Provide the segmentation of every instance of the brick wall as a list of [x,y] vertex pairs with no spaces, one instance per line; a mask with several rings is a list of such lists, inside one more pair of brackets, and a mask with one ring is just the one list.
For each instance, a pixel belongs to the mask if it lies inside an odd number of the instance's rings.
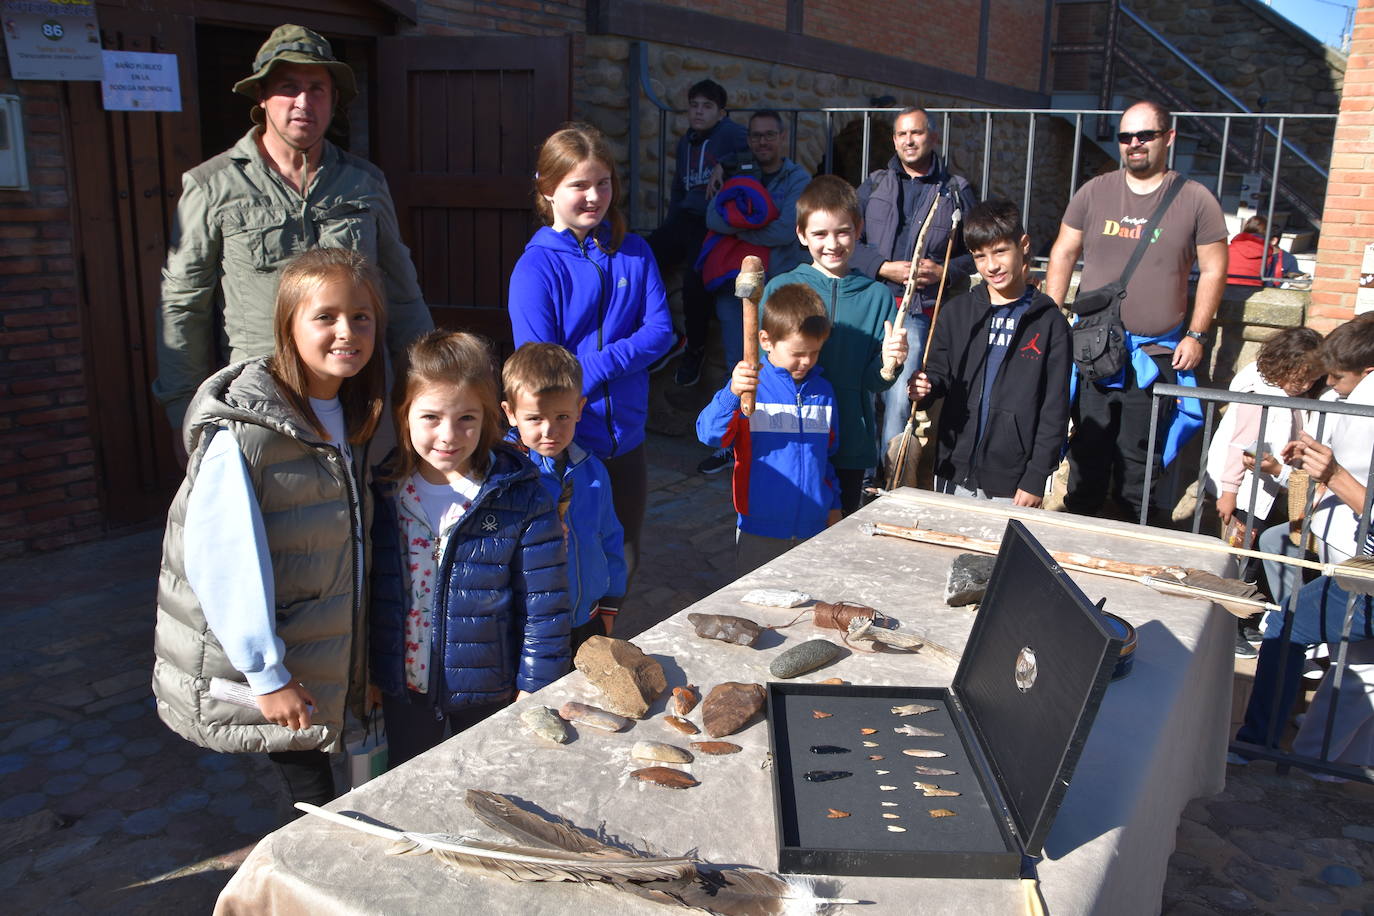
[[[780,30],[786,28],[786,0],[657,0],[665,6],[676,6],[698,12],[755,24]],[[806,0],[806,14],[809,18],[815,0]]]
[[[932,0],[919,4],[890,0],[859,4],[846,0],[805,0],[804,31],[807,35],[869,49],[875,52],[969,74],[976,73],[979,34],[979,10],[977,5],[955,0]],[[1026,0],[1009,0],[1024,5]]]
[[28,549],[45,549],[90,538],[100,530],[101,520],[96,492],[93,444],[89,433],[73,251],[74,233],[68,190],[67,138],[59,83],[9,80],[9,64],[0,48],[0,93],[21,96],[30,190],[0,190],[0,366],[0,399],[4,404],[0,424],[0,556],[10,556]]
[[1334,142],[1308,324],[1324,333],[1353,316],[1364,245],[1374,241],[1374,5],[1362,3],[1357,12]]
[[986,78],[1030,90],[1039,91],[1042,63],[1042,53],[1046,11],[1043,3],[1028,3],[1021,0],[992,0],[989,12],[989,33]]
[[556,2],[552,0],[501,0],[497,3],[480,0],[421,0],[417,4],[417,25],[412,34],[495,34],[551,35],[583,31],[585,26],[585,2]]

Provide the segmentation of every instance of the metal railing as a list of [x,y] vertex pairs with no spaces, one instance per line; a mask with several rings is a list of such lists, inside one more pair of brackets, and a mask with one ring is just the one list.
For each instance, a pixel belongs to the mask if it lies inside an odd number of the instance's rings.
[[[1009,119],[1022,124],[1020,138],[1009,146],[1025,149],[1020,186],[1023,220],[1029,224],[1035,206],[1035,157],[1038,134],[1037,119],[1058,118],[1074,124],[1066,200],[1080,185],[1086,120],[1117,118],[1120,112],[1105,109],[997,108],[928,108],[930,116],[939,121],[942,157],[948,162],[950,148],[970,137],[980,153],[980,180],[974,188],[981,198],[988,194],[993,181],[994,123],[1002,124]],[[1279,172],[1293,159],[1325,176],[1326,170],[1309,155],[1284,139],[1285,127],[1295,121],[1336,121],[1335,114],[1180,111],[1174,114],[1174,125],[1184,118],[1207,126],[1207,133],[1220,139],[1215,192],[1221,198],[1227,172],[1228,155],[1238,148],[1231,140],[1234,121],[1257,126],[1263,123],[1279,139],[1262,180],[1268,184],[1267,223],[1272,228],[1277,199],[1284,185]],[[823,117],[825,138],[822,166],[827,173],[834,170],[837,130],[856,122],[861,125],[860,177],[867,177],[873,166],[872,132],[875,116],[895,117],[902,107],[840,107],[816,108],[770,108],[788,120],[788,155],[795,160],[802,115]],[[658,188],[654,226],[662,222],[669,201],[670,117],[683,113],[670,107],[654,93],[649,76],[647,53],[640,42],[631,46],[630,64],[638,86],[657,114],[657,166]],[[637,230],[648,228],[641,219],[640,192],[642,181],[640,121],[644,115],[637,92],[632,89],[630,103],[628,196],[630,225]],[[1015,179],[998,176],[999,189],[1009,187]],[[1170,152],[1170,166],[1174,166],[1177,144]],[[760,109],[740,108],[736,113],[747,114]]]
[[[1322,441],[1328,415],[1355,417],[1368,422],[1374,432],[1374,407],[1343,402],[1284,397],[1215,389],[1203,389],[1160,383],[1152,386],[1151,421],[1140,522],[1144,526],[1151,503],[1152,476],[1161,402],[1173,402],[1181,398],[1194,398],[1206,405],[1203,430],[1202,456],[1196,481],[1196,497],[1191,530],[1199,534],[1204,503],[1207,459],[1215,426],[1216,407],[1220,402],[1260,407],[1260,417],[1257,438],[1250,449],[1257,463],[1281,446],[1265,441],[1270,410],[1291,410],[1317,415],[1313,438]],[[1338,645],[1328,677],[1332,678],[1330,698],[1318,758],[1280,749],[1278,744],[1286,725],[1287,709],[1280,709],[1286,675],[1282,665],[1270,699],[1269,731],[1262,746],[1236,741],[1231,748],[1239,754],[1374,783],[1374,769],[1330,761],[1329,754],[1342,683],[1347,673],[1347,654],[1359,596],[1354,588],[1350,588]],[[1358,554],[1368,553],[1371,513],[1374,508],[1374,451],[1372,447],[1362,512],[1352,550]],[[1285,647],[1290,640],[1301,581],[1282,596],[1283,622],[1278,639]],[[1318,481],[1309,478],[1305,494],[1299,544],[1308,545]],[[1257,481],[1251,486],[1245,518],[1252,535],[1262,520],[1254,517],[1260,487]],[[1258,544],[1258,537],[1247,537],[1245,542]]]

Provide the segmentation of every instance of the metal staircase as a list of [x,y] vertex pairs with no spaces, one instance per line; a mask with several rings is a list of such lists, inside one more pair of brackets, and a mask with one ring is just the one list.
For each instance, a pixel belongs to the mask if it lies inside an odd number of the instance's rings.
[[[1120,0],[1110,0],[1103,41],[1055,45],[1056,54],[1102,53],[1104,69],[1098,92],[1058,92],[1052,96],[1054,108],[1070,110],[1069,120],[1079,122],[1070,112],[1088,109],[1121,111],[1129,101],[1113,91],[1117,73],[1130,74],[1149,94],[1174,110],[1177,135],[1171,154],[1171,166],[1215,192],[1236,229],[1254,211],[1267,216],[1272,227],[1286,230],[1286,246],[1303,251],[1321,225],[1320,197],[1315,201],[1281,174],[1280,163],[1310,171],[1311,182],[1324,188],[1327,170],[1283,134],[1285,123],[1292,124],[1296,118],[1333,117],[1255,112]],[[1211,90],[1220,108],[1212,112],[1198,111],[1198,101],[1184,98],[1116,37],[1121,22],[1141,31],[1153,44],[1201,79]],[[1085,137],[1114,162],[1120,155],[1113,136],[1117,118],[1086,113],[1080,118]]]

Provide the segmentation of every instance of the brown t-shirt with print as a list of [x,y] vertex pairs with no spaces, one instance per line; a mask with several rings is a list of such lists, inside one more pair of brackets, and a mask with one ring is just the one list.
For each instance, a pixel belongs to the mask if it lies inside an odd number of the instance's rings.
[[1083,233],[1083,271],[1079,289],[1088,291],[1118,280],[1134,250],[1143,227],[1160,202],[1168,186],[1175,181],[1186,181],[1153,234],[1154,238],[1131,277],[1122,307],[1123,323],[1134,334],[1154,336],[1167,332],[1184,321],[1188,311],[1188,280],[1198,246],[1226,240],[1227,230],[1220,204],[1205,187],[1170,170],[1157,190],[1143,196],[1129,189],[1122,169],[1089,180],[1074,196],[1063,215],[1064,224]]

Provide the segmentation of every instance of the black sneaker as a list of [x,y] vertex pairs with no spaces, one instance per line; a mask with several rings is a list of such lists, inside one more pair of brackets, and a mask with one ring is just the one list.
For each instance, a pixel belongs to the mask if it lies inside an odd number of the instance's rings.
[[1246,624],[1240,631],[1243,638],[1249,643],[1254,646],[1258,646],[1263,640],[1263,635],[1259,629],[1252,625]]
[[693,387],[699,382],[705,355],[705,347],[687,350],[682,357],[675,375],[675,384],[682,387]]
[[1257,657],[1258,653],[1255,647],[1251,645],[1241,633],[1237,632],[1235,638],[1235,644],[1234,653],[1235,657],[1248,659]]
[[656,374],[664,369],[671,360],[683,352],[686,348],[686,336],[683,334],[677,334],[672,345],[668,351],[648,368],[649,374]]
[[699,463],[697,467],[698,472],[705,475],[713,475],[719,473],[732,465],[733,461],[733,451],[729,448],[720,448]]

